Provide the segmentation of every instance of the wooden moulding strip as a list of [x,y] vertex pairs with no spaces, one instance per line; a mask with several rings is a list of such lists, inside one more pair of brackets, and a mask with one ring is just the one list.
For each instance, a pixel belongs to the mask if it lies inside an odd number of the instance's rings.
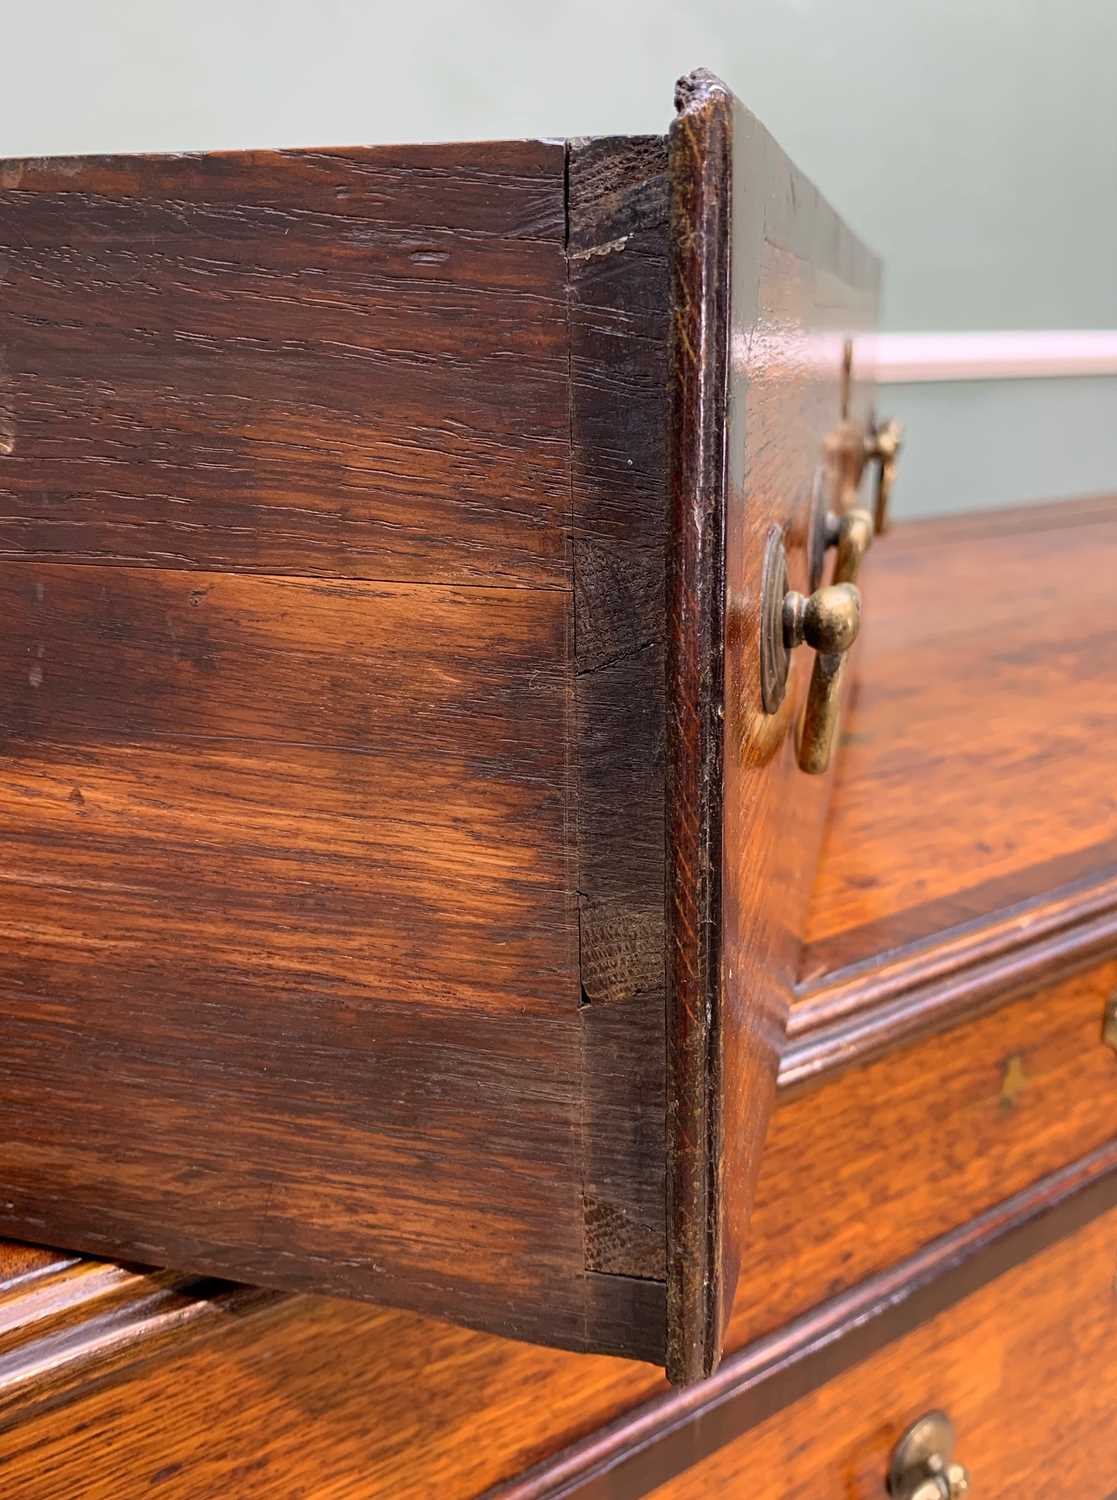
[[788,1046],[781,1060],[779,1079],[781,1090],[803,1085],[904,1042],[941,1029],[992,1004],[1004,1002],[1117,951],[1117,874],[1107,873],[1099,879],[1077,882],[1038,900],[1022,904],[921,943],[832,974],[802,990],[791,1017]]
[[782,1329],[727,1357],[713,1377],[698,1386],[672,1391],[632,1410],[547,1462],[486,1493],[489,1500],[637,1500],[812,1391],[1028,1259],[1074,1233],[1117,1204],[1117,1142],[1111,1142],[928,1245],[914,1255],[789,1323]]

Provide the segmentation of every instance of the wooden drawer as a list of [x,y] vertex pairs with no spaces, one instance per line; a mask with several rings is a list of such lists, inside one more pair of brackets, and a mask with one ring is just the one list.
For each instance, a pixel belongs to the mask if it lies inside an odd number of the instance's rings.
[[733,1311],[728,1342],[738,1348],[915,1254],[920,1248],[1111,1141],[1117,1116],[1117,1055],[1102,1039],[1102,1020],[1109,998],[1117,992],[1117,962],[1111,961],[845,1072],[811,1089],[789,1090],[771,1124],[746,1251],[746,1269]]
[[658,1500],[690,1500],[741,1493],[770,1500],[884,1500],[891,1449],[909,1423],[937,1407],[950,1415],[958,1436],[957,1456],[969,1467],[972,1493],[997,1497],[1036,1494],[1055,1500],[1105,1500],[1117,1490],[1117,1438],[1109,1417],[1117,1392],[1115,1267],[1117,1263],[1117,1211],[1111,1211],[1071,1238],[1039,1254],[670,1481],[647,1491]]
[[871,366],[850,368],[850,338],[875,320],[879,266],[722,84],[696,74],[669,137],[7,162],[0,170],[0,544],[3,879],[0,884],[2,1228],[16,1236],[277,1287],[378,1299],[521,1337],[665,1362],[684,1380],[717,1363],[768,1113],[827,795],[796,768],[795,729],[813,653],[798,651],[782,702],[761,702],[761,593],[773,534],[787,553],[787,586],[810,592],[808,550],[860,481],[871,427]]

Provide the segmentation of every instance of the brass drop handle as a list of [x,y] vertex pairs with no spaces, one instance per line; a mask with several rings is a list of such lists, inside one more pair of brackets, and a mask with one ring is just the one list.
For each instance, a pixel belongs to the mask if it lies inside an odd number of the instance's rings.
[[800,731],[797,763],[807,774],[820,774],[828,768],[840,715],[841,683],[846,656],[859,631],[861,603],[859,590],[850,582],[840,582],[819,588],[808,597],[791,590],[784,597],[782,615],[783,645],[788,652],[804,642],[816,649],[816,654]]
[[887,529],[889,502],[903,437],[903,426],[893,418],[869,431],[865,441],[865,457],[867,462],[876,463],[877,470],[873,509],[875,531],[879,534]]
[[893,1500],[962,1500],[970,1491],[969,1474],[965,1467],[954,1460],[955,1436],[953,1425],[943,1411],[933,1411],[926,1414],[908,1428],[893,1450],[888,1477],[888,1491]]
[[836,548],[836,558],[832,583],[856,583],[862,562],[872,543],[875,528],[873,515],[866,509],[854,508],[839,516],[829,512],[826,517],[826,546]]

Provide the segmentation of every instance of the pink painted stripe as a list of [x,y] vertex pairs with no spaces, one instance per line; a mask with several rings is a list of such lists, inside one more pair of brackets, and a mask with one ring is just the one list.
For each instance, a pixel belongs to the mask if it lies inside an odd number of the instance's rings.
[[900,383],[1102,375],[1117,374],[1117,330],[1056,330],[1048,331],[959,332],[949,333],[884,333],[857,341],[854,362],[875,367],[876,380],[883,383]]

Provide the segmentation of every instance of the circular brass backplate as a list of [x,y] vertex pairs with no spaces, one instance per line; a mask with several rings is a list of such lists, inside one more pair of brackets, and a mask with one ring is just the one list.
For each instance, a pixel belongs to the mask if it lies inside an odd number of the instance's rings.
[[784,640],[783,619],[784,600],[789,590],[787,562],[782,530],[773,526],[767,537],[763,569],[760,620],[760,662],[761,694],[764,710],[771,715],[778,710],[784,698],[789,670],[789,654]]

